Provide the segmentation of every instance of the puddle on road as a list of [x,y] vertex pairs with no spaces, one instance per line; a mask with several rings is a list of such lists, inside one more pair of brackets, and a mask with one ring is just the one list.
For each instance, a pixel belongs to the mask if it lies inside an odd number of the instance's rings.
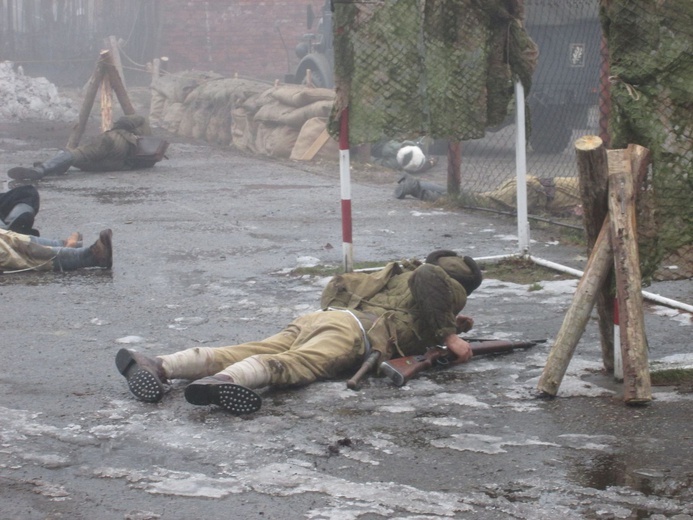
[[567,476],[569,480],[579,485],[599,490],[607,490],[613,487],[625,487],[641,493],[647,496],[655,496],[677,497],[690,490],[693,486],[693,472],[686,477],[674,478],[669,469],[662,469],[631,466],[624,455],[611,453],[600,453],[585,460],[571,460],[567,465],[570,469]]

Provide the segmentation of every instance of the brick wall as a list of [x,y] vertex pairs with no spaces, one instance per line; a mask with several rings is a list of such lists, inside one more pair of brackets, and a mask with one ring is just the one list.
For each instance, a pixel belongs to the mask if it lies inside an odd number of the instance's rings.
[[160,54],[169,58],[168,72],[194,69],[204,71],[212,71],[230,77],[237,73],[241,76],[271,81],[275,79],[283,80],[285,74],[294,70],[298,62],[294,49],[303,34],[309,31],[306,26],[306,8],[310,2],[317,17],[323,3],[318,0],[240,0],[167,0],[161,4]]

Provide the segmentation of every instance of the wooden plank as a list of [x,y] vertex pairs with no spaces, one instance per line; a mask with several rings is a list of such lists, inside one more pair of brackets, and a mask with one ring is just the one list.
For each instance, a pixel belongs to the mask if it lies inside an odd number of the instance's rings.
[[330,138],[330,137],[326,127],[311,145],[304,153],[299,160],[308,161],[311,161],[318,152]]

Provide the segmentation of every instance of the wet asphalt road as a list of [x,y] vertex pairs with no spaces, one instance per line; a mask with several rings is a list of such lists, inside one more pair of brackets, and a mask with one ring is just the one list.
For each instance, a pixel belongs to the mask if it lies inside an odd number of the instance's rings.
[[[45,237],[64,237],[78,229],[89,244],[103,227],[113,228],[114,269],[66,273],[25,273],[0,275],[3,320],[0,413],[0,519],[184,519],[188,518],[353,519],[401,518],[530,519],[692,518],[692,395],[659,386],[649,407],[626,407],[619,398],[620,386],[601,373],[596,321],[589,323],[556,400],[537,400],[533,393],[550,344],[502,357],[476,359],[467,365],[426,374],[400,389],[374,377],[358,392],[347,390],[344,381],[329,381],[294,390],[263,389],[264,407],[251,417],[236,418],[214,408],[190,406],[183,398],[184,381],[176,381],[162,402],[154,405],[134,401],[113,362],[116,351],[125,345],[153,355],[201,345],[216,346],[269,336],[298,315],[316,309],[325,278],[289,274],[297,266],[315,261],[340,266],[342,256],[338,166],[280,163],[173,137],[168,159],[150,171],[89,174],[76,171],[38,183],[43,203],[36,223]],[[353,187],[354,257],[357,262],[422,257],[435,248],[447,248],[479,257],[513,253],[517,246],[514,221],[482,213],[450,212],[415,201],[392,198],[395,174],[369,178],[357,174]],[[477,320],[471,335],[512,339],[555,338],[577,282],[547,279],[540,290],[488,279],[470,299],[466,310]],[[66,138],[65,127],[2,124],[0,128],[1,170],[48,157]],[[691,316],[648,303],[646,321],[652,360],[690,359]],[[533,232],[533,255],[583,268],[583,251],[556,243],[550,232]],[[654,292],[691,303],[690,281],[650,288]]]

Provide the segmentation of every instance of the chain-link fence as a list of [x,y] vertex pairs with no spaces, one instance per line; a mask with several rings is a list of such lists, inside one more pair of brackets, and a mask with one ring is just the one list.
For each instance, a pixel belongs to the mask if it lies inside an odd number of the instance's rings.
[[[579,224],[579,194],[573,144],[579,136],[599,133],[599,103],[601,30],[599,19],[598,0],[570,0],[563,2],[551,2],[539,0],[526,0],[525,5],[525,25],[528,33],[539,49],[539,55],[530,90],[527,94],[528,141],[527,145],[528,207],[530,214],[546,216],[564,222]],[[484,138],[463,143],[462,182],[470,206],[494,207],[512,211],[515,206],[516,188],[514,183],[515,167],[515,139],[514,106],[510,107],[510,113],[501,126],[489,128]]]
[[633,0],[626,2],[606,2],[603,9],[605,34],[609,49],[612,110],[610,120],[611,145],[618,149],[635,142],[652,150],[653,164],[648,189],[643,195],[645,203],[640,215],[640,253],[644,274],[660,279],[672,279],[693,276],[693,3],[688,0],[673,0],[662,2]]
[[[498,0],[479,3],[471,0],[410,1],[404,2],[335,2],[335,67],[338,98],[330,125],[334,136],[340,109],[349,106],[351,144],[374,142],[384,138],[405,139],[425,135],[443,141],[452,139],[461,141],[461,201],[468,206],[514,211],[516,206],[513,78],[519,78],[527,91],[528,137],[527,156],[527,202],[529,214],[580,227],[580,198],[573,142],[582,135],[599,135],[614,148],[637,143],[652,150],[654,161],[649,190],[643,196],[641,253],[644,277],[673,278],[693,276],[692,142],[693,109],[693,4],[688,0],[653,2],[649,0],[618,1],[580,0]],[[444,155],[445,146],[434,151]]]

